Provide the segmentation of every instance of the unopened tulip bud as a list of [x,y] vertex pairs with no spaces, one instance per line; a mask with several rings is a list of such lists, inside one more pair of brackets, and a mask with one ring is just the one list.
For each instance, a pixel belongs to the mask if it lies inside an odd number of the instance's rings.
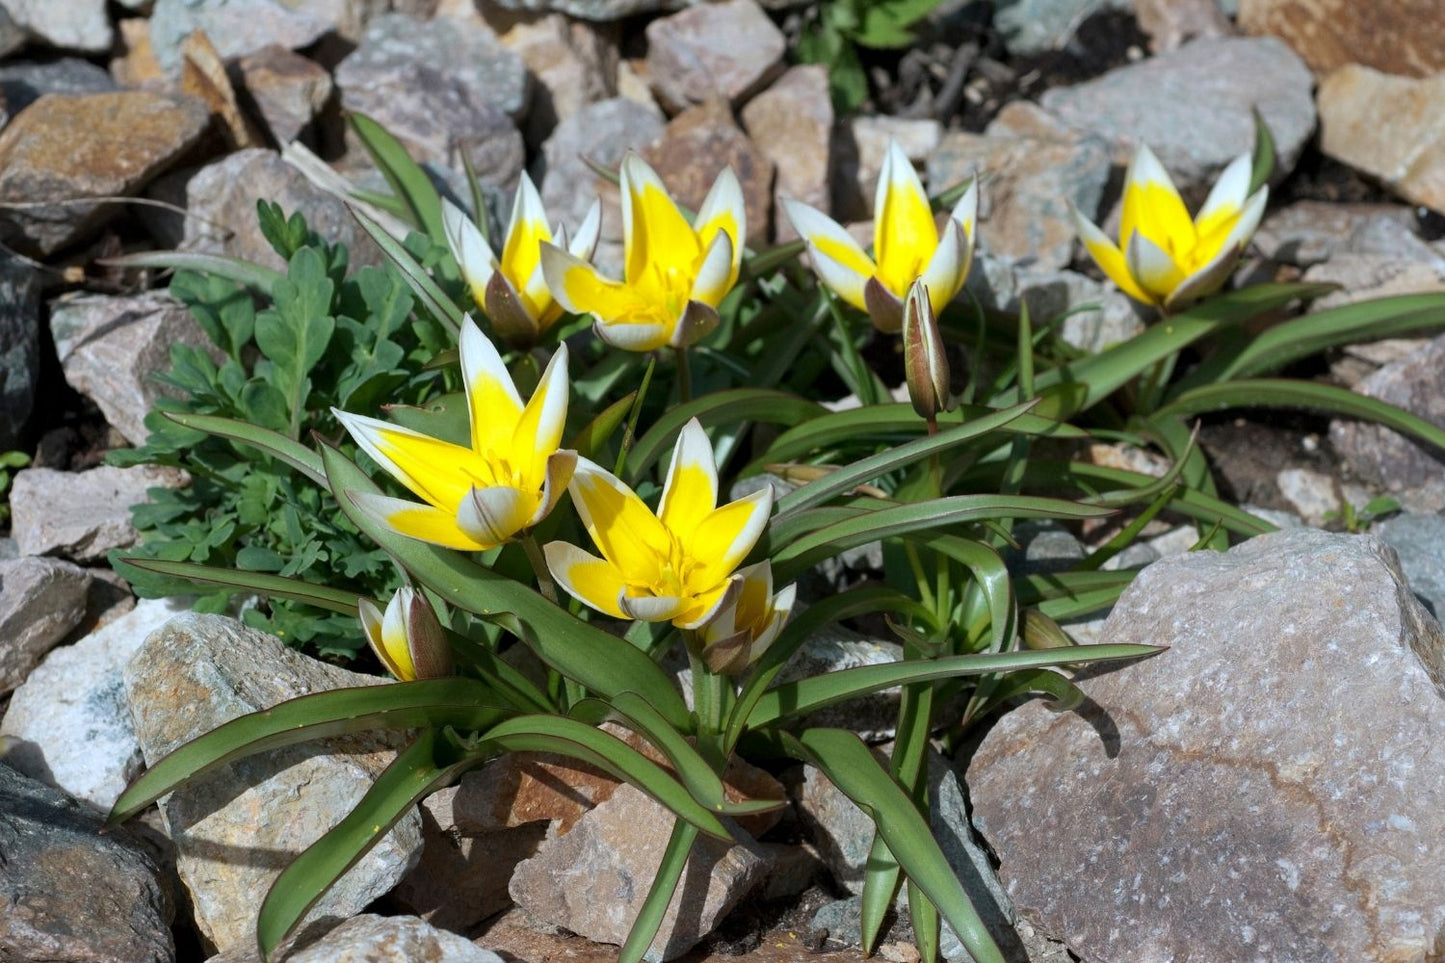
[[906,379],[912,405],[920,416],[932,422],[939,412],[950,410],[950,368],[940,330],[924,283],[920,280],[913,283],[908,292],[904,307],[902,331]]
[[701,647],[701,657],[713,673],[720,675],[738,675],[759,659],[776,639],[792,611],[797,586],[790,585],[774,595],[770,563],[765,561],[740,570],[735,573],[713,618],[697,630],[694,637]]
[[383,614],[372,601],[364,598],[359,601],[359,616],[369,644],[389,672],[400,681],[448,677],[452,674],[452,658],[449,642],[433,608],[423,595],[410,587],[401,587],[392,598]]

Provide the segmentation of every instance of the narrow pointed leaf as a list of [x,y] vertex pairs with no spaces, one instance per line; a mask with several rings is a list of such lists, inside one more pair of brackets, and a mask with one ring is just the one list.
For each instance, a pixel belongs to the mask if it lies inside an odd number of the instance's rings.
[[274,284],[286,275],[274,269],[229,256],[179,251],[149,251],[101,259],[97,262],[106,266],[128,268],[150,268],[193,271],[220,276],[270,296]]
[[630,929],[619,955],[619,963],[637,963],[643,959],[659,929],[698,835],[697,828],[681,820],[675,820],[668,843],[642,906]]
[[860,946],[867,955],[876,952],[883,925],[889,912],[892,908],[902,880],[900,867],[876,828],[865,864],[863,887],[860,902]]
[[[722,781],[692,745],[679,733],[644,699],[632,692],[622,692],[605,702],[597,701],[593,703],[598,709],[599,720],[611,716],[621,718],[626,726],[645,738],[668,759],[683,783],[698,801],[709,807],[720,811],[724,803],[725,790]],[[578,715],[574,706],[573,715]]]
[[342,614],[356,615],[359,593],[306,582],[295,578],[259,572],[249,572],[234,568],[222,568],[185,561],[175,561],[134,556],[121,556],[125,563],[140,569],[190,581],[198,585],[214,585],[227,587],[236,592],[255,593],[274,598],[284,598]]
[[448,327],[454,338],[458,336],[464,319],[462,311],[441,289],[426,270],[403,246],[375,221],[357,208],[351,207],[352,215],[401,272],[402,276],[421,302],[436,319]]
[[784,392],[767,389],[744,388],[712,393],[671,408],[659,418],[635,445],[629,463],[629,476],[635,480],[654,462],[670,449],[683,426],[695,416],[704,427],[753,421],[776,424],[795,425],[824,414],[827,410],[817,403]]
[[605,408],[573,436],[566,446],[576,451],[583,457],[596,461],[600,453],[625,420],[637,396],[637,390],[625,395]]
[[160,412],[164,417],[185,427],[253,446],[291,466],[325,489],[327,484],[320,457],[315,451],[279,432],[235,419],[209,415],[178,412]]
[[397,196],[404,201],[414,224],[440,245],[448,244],[443,224],[441,201],[439,194],[425,170],[413,160],[403,145],[381,125],[364,114],[352,112],[349,117],[350,124]]

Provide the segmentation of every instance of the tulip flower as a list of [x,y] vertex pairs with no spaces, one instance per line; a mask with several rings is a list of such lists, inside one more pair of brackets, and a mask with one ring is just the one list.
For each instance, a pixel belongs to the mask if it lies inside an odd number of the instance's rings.
[[593,256],[600,233],[600,203],[594,202],[570,244],[564,226],[549,229],[542,200],[528,174],[522,173],[499,259],[477,226],[450,201],[443,200],[443,220],[447,239],[476,304],[483,308],[495,332],[510,345],[529,349],[561,316],[563,307],[555,302],[547,286],[541,265],[541,245],[556,240],[576,257],[586,262]]
[[666,346],[683,348],[697,342],[718,324],[717,305],[738,280],[745,238],[745,209],[740,186],[730,167],[719,175],[690,225],[678,209],[655,171],[635,154],[628,154],[622,163],[620,180],[624,250],[624,275],[621,281],[606,278],[586,261],[551,244],[542,245],[542,268],[553,295],[569,312],[593,314],[597,336],[613,346],[642,353]]
[[951,371],[941,333],[924,282],[919,279],[909,289],[903,312],[902,331],[905,365],[905,377],[911,402],[917,413],[934,425],[937,414],[952,408],[950,388]]
[[801,202],[784,198],[783,207],[796,232],[806,241],[813,266],[822,282],[842,300],[867,313],[877,329],[893,335],[901,330],[904,297],[915,280],[923,279],[935,314],[940,313],[962,288],[971,266],[978,201],[977,177],[956,204],[939,233],[929,201],[916,171],[896,141],[890,141],[875,193],[874,218],[874,261],[843,227],[823,213]]
[[423,595],[407,585],[398,590],[387,605],[384,615],[370,599],[362,598],[358,601],[359,616],[369,644],[388,671],[399,681],[448,677],[452,674],[452,660],[449,642],[433,608]]
[[1134,299],[1171,312],[1217,290],[1224,283],[1260,221],[1269,193],[1264,185],[1250,195],[1251,160],[1248,154],[1238,157],[1225,168],[1197,215],[1192,220],[1167,171],[1147,146],[1139,146],[1126,175],[1118,247],[1101,230],[1075,210],[1073,214],[1078,232],[1090,256],[1117,286]]
[[471,445],[465,447],[376,419],[333,411],[360,447],[385,470],[423,500],[425,504],[374,494],[352,493],[358,507],[405,536],[453,548],[477,551],[492,548],[526,533],[552,510],[571,478],[578,457],[574,451],[559,449],[566,418],[569,388],[566,345],[560,345],[543,372],[539,385],[525,406],[497,350],[469,318],[461,332],[460,355],[471,426]]
[[766,560],[735,572],[723,603],[711,619],[696,631],[695,638],[702,648],[701,658],[713,673],[724,675],[737,675],[761,657],[776,638],[791,613],[796,593],[796,585],[789,585],[774,595],[770,562]]
[[717,508],[718,482],[712,448],[700,424],[694,418],[682,428],[671,460],[657,514],[653,513],[630,488],[604,469],[580,457],[569,487],[578,513],[602,558],[564,542],[552,542],[543,548],[548,567],[559,585],[588,606],[617,618],[672,622],[677,628],[694,629],[708,622],[722,605],[732,574],[764,531],[773,502],[768,488]]

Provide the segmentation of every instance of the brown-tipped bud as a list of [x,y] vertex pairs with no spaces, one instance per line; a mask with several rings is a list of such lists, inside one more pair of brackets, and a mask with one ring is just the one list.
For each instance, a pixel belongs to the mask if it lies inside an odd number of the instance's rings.
[[360,600],[359,607],[360,620],[372,649],[391,674],[400,681],[448,677],[452,674],[452,656],[449,640],[434,610],[424,595],[409,587],[403,587],[393,596],[383,615],[374,603],[367,599]]
[[920,278],[911,285],[904,303],[902,326],[906,380],[912,405],[921,417],[932,420],[939,412],[950,410],[950,368],[940,330],[932,308],[927,289]]
[[512,347],[527,350],[537,343],[540,333],[539,322],[528,313],[511,282],[499,271],[495,271],[487,284],[483,307],[496,335]]

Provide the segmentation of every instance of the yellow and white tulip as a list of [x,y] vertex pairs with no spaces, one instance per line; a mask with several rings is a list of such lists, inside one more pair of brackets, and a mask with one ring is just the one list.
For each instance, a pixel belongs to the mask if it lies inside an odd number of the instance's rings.
[[452,673],[452,657],[449,643],[434,610],[423,595],[408,585],[397,590],[383,613],[370,599],[362,597],[358,603],[359,617],[369,645],[392,676],[401,681],[449,677]]
[[569,488],[578,514],[602,558],[565,542],[550,542],[543,550],[552,575],[567,592],[598,611],[616,618],[671,622],[680,629],[699,629],[719,611],[730,588],[730,577],[763,533],[773,504],[769,488],[717,507],[718,481],[712,448],[701,425],[693,418],[679,434],[656,515],[622,481],[589,460],[580,457]]
[[774,595],[770,562],[765,560],[735,572],[723,602],[711,619],[694,633],[701,650],[701,657],[713,673],[724,675],[737,675],[763,655],[777,637],[792,611],[797,587],[792,583]]
[[470,416],[471,446],[461,446],[377,419],[334,411],[358,445],[385,470],[423,500],[424,504],[382,495],[353,493],[357,505],[403,535],[456,549],[480,551],[508,542],[540,523],[557,503],[567,486],[578,459],[574,451],[559,449],[567,415],[569,388],[566,345],[560,345],[543,372],[538,386],[525,406],[496,348],[468,317],[460,338],[460,358]]
[[628,154],[622,163],[620,179],[624,250],[624,275],[621,281],[609,279],[581,258],[552,244],[542,244],[542,268],[553,295],[569,312],[593,314],[597,336],[615,347],[642,352],[669,346],[679,349],[697,342],[718,324],[717,305],[738,280],[746,232],[745,207],[739,182],[730,168],[722,170],[690,225],[653,169],[635,154]]
[[1223,285],[1261,220],[1269,193],[1266,185],[1250,194],[1251,160],[1248,154],[1238,157],[1225,168],[1197,215],[1192,220],[1169,174],[1148,147],[1140,145],[1126,174],[1118,246],[1076,210],[1072,212],[1078,233],[1089,254],[1109,278],[1131,298],[1171,312],[1215,291]]
[[896,141],[890,141],[875,193],[873,258],[843,227],[823,213],[801,202],[784,198],[783,207],[796,232],[806,241],[814,269],[823,283],[841,299],[868,314],[876,327],[887,334],[901,331],[903,303],[911,284],[922,278],[936,315],[962,290],[972,263],[978,202],[977,177],[956,204],[939,232],[927,194],[911,162]]
[[443,200],[443,220],[447,239],[476,304],[484,310],[495,332],[510,345],[529,349],[561,316],[563,309],[552,297],[541,266],[541,245],[556,242],[583,262],[592,258],[600,233],[600,203],[594,202],[570,243],[563,224],[550,229],[540,195],[525,172],[518,187],[500,257],[498,257],[472,219],[449,201]]

